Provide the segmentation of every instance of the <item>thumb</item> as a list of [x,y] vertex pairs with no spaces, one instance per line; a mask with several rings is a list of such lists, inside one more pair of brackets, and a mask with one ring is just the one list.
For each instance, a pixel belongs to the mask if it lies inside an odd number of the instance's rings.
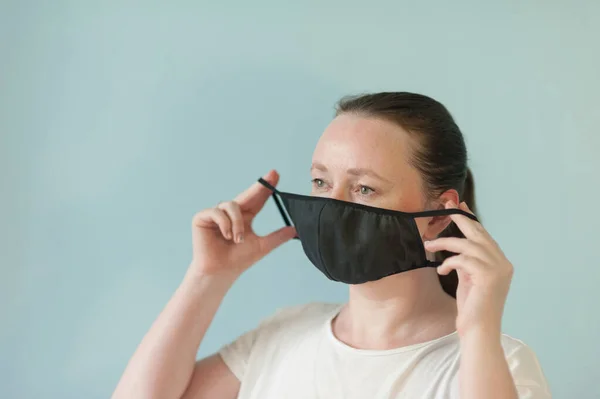
[[284,243],[290,240],[296,236],[296,231],[294,227],[284,227],[260,238],[260,243],[261,251],[264,256],[272,251]]

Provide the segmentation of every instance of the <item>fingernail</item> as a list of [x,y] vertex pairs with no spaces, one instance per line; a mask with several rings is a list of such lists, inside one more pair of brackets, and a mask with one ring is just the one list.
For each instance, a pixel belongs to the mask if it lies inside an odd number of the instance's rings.
[[227,232],[225,236],[225,237],[227,240],[231,240],[232,236],[232,233],[231,232]]
[[244,238],[242,234],[241,233],[237,235],[236,240],[237,243],[242,243],[244,240]]

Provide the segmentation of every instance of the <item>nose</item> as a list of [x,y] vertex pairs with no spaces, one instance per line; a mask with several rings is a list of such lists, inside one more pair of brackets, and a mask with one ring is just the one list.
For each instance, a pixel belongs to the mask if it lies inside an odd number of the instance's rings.
[[330,198],[343,201],[349,201],[348,191],[344,186],[340,185],[336,187],[331,191],[331,193]]

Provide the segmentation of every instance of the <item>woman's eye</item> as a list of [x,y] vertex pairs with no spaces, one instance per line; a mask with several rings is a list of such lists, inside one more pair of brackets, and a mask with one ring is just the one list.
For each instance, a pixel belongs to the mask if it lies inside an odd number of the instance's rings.
[[312,180],[312,181],[315,186],[319,188],[323,188],[325,184],[323,180],[316,178]]
[[374,190],[367,186],[361,186],[360,189],[360,193],[363,195],[368,195],[374,192]]

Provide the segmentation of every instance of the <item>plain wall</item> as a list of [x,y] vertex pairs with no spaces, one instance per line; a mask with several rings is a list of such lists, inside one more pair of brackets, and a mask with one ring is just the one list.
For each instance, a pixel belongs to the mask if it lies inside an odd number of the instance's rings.
[[[451,111],[465,133],[476,182],[479,208],[485,224],[517,269],[505,313],[505,332],[525,341],[536,351],[556,398],[599,398],[600,274],[597,248],[599,182],[600,2],[516,1],[398,1],[228,2],[174,1],[168,2],[0,1],[0,398],[108,398],[134,349],[180,281],[190,260],[190,221],[194,212],[231,198],[273,167],[281,173],[281,189],[303,193],[309,190],[309,166],[314,144],[332,116],[334,103],[343,95],[374,91],[417,91],[441,100]],[[297,241],[283,246],[243,276],[226,298],[198,354],[211,353],[280,307],[312,301],[345,301],[347,287],[326,280],[306,259]],[[268,232],[282,224],[272,202],[255,222],[258,232]]]

